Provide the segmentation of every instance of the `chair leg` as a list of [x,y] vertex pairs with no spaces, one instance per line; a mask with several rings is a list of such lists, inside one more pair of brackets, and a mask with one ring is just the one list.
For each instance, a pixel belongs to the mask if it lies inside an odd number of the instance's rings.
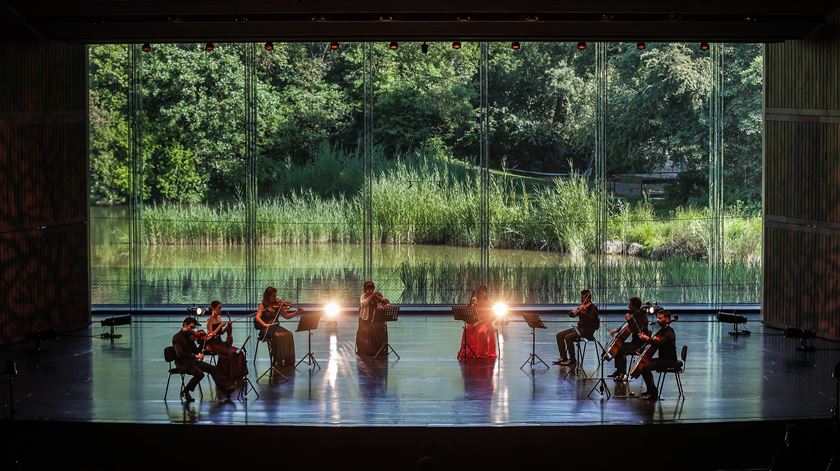
[[681,398],[685,398],[683,387],[681,383],[681,377],[680,373],[675,373],[675,375],[678,387],[679,393],[679,397]]
[[258,351],[259,349],[259,345],[261,342],[258,338],[255,343],[253,360],[253,364],[256,371],[256,364]]
[[666,379],[667,375],[666,373],[660,372],[659,375],[659,383],[657,386],[657,394],[658,392],[657,400],[661,400],[662,390],[664,387],[664,380]]
[[168,375],[165,392],[164,397],[164,401],[166,401],[171,378],[172,374],[170,372]]

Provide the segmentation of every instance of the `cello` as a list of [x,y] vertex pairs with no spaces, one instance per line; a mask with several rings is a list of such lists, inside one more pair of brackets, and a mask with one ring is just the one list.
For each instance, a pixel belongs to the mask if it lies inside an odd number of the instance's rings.
[[669,327],[671,323],[676,321],[679,319],[679,315],[674,315],[669,323],[661,328],[653,335],[650,338],[641,349],[639,353],[639,360],[630,372],[630,376],[634,379],[638,378],[641,374],[644,367],[652,360],[654,355],[658,349],[658,345],[653,340],[661,336],[665,329]]
[[[632,329],[630,325],[631,320],[636,326],[638,331],[643,331],[642,327],[638,325],[632,315],[630,313],[630,319],[625,321],[619,329],[606,348],[602,357],[604,361],[610,361],[616,356],[626,341],[632,333]],[[649,302],[640,307],[640,311],[645,312],[648,314],[652,313],[654,309]]]

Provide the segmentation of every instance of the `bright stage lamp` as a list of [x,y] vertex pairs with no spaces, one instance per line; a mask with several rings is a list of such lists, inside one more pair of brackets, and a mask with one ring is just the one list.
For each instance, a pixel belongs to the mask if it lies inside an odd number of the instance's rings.
[[492,308],[494,314],[496,318],[504,318],[508,311],[508,307],[506,303],[502,302],[496,302]]
[[329,302],[324,307],[324,311],[329,319],[335,319],[338,315],[340,311],[339,305],[334,302]]

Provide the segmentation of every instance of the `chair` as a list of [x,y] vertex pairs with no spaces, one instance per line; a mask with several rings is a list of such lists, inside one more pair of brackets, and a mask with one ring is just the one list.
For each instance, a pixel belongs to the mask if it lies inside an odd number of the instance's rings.
[[657,390],[659,395],[657,399],[661,399],[662,386],[664,386],[664,380],[668,373],[673,373],[675,376],[678,389],[678,398],[685,398],[684,391],[681,381],[681,374],[685,372],[685,368],[687,353],[687,345],[684,345],[681,350],[680,358],[681,359],[676,367],[667,368],[659,371],[659,376],[657,382]]
[[[584,379],[592,379],[585,370],[584,364],[588,343],[592,341],[595,341],[594,336],[588,338],[580,335],[579,334],[577,339],[572,342],[576,345],[575,346],[577,361],[573,369],[571,368],[565,373],[564,378],[565,380],[573,371],[577,377],[578,376],[582,375]],[[601,359],[599,355],[598,362],[598,367],[600,367]]]
[[[172,375],[180,375],[181,383],[180,392],[183,392],[185,385],[184,377],[187,373],[184,369],[177,367],[172,368],[172,363],[178,358],[174,347],[170,346],[165,348],[164,349],[164,359],[168,364],[169,366],[167,382],[164,397],[164,401],[166,401],[170,382]],[[200,397],[203,401],[203,393],[201,383],[198,384]]]

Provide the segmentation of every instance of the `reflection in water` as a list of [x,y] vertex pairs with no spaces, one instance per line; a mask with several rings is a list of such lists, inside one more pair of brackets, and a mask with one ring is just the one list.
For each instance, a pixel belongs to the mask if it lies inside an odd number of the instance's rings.
[[359,357],[357,355],[356,362],[358,375],[359,391],[359,396],[365,404],[363,413],[366,419],[371,420],[377,415],[377,410],[380,405],[385,405],[387,402],[380,399],[387,397],[387,386],[389,363],[386,359],[381,360]]
[[493,408],[493,400],[496,387],[495,381],[498,362],[494,359],[481,358],[477,359],[470,358],[459,362],[464,385],[464,395],[463,406],[475,422],[490,422],[495,420]]

